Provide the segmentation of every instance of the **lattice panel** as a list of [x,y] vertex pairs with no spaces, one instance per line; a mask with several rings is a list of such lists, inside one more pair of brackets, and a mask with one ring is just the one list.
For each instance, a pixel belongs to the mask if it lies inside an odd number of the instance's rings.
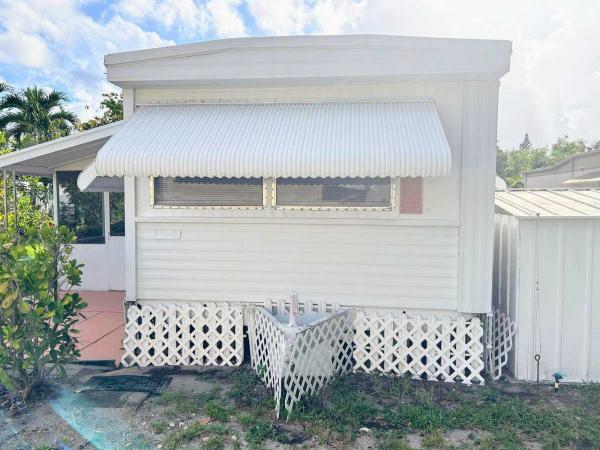
[[355,318],[354,359],[354,372],[360,372],[402,375],[408,374],[416,378],[470,384],[474,382],[484,383],[481,373],[484,369],[482,336],[483,328],[479,318],[468,319],[461,317],[455,319],[447,317],[440,318],[432,317],[409,316],[404,313],[397,315],[358,311]]
[[125,327],[125,337],[123,342],[125,353],[122,359],[123,366],[132,366],[197,365],[236,366],[241,364],[244,358],[242,306],[232,306],[222,303],[203,303],[182,304],[170,303],[168,304],[134,304],[127,311],[127,321]]
[[502,369],[508,362],[508,355],[513,345],[513,337],[516,332],[516,325],[507,314],[495,309],[491,321],[491,330],[489,330],[491,347],[486,350],[486,370],[494,380],[498,380],[502,375]]
[[352,368],[352,341],[354,336],[352,319],[349,311],[344,311],[324,321],[303,330],[296,334],[295,338],[290,344],[286,353],[288,358],[284,367],[284,386],[285,390],[284,405],[289,417],[295,405],[302,397],[314,394],[341,373],[349,372]]
[[295,333],[284,327],[264,309],[256,308],[251,333],[252,366],[266,384],[274,391],[277,413],[279,415],[282,404],[289,417],[295,404],[305,396],[314,394],[339,374],[350,370],[352,366],[352,340],[353,336],[352,319],[349,311],[343,311],[313,325],[302,327]]
[[282,376],[286,350],[286,336],[276,320],[270,315],[260,308],[252,308],[251,311],[249,331],[251,358],[251,363],[252,367],[267,386],[273,390],[276,405],[276,409],[279,414],[282,390]]

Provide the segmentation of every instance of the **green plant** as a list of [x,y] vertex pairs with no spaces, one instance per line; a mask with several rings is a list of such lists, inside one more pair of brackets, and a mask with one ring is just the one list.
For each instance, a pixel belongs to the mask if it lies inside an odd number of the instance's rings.
[[436,429],[426,435],[423,440],[422,444],[424,448],[431,449],[443,449],[446,445],[445,441],[444,436],[440,430]]
[[151,424],[152,431],[156,434],[161,434],[165,432],[167,430],[168,426],[166,422],[164,421],[156,421]]
[[223,448],[225,444],[225,439],[221,436],[213,436],[207,439],[207,441],[203,443],[202,448],[204,450],[218,450]]
[[229,410],[224,406],[214,401],[210,401],[206,403],[204,408],[206,413],[212,419],[219,422],[227,422],[229,418],[230,414]]
[[158,403],[167,405],[171,407],[174,413],[181,414],[192,414],[198,412],[200,409],[200,404],[196,396],[190,393],[176,391],[174,392],[164,392],[158,399]]
[[72,287],[80,284],[82,266],[71,257],[75,236],[63,226],[56,228],[49,224],[43,224],[36,228],[30,227],[18,238],[8,234],[0,234],[0,383],[7,389],[24,399],[28,399],[32,389],[56,371],[65,372],[64,365],[80,355],[77,348],[76,327],[82,310],[86,305],[79,295],[70,291]]
[[224,442],[223,436],[227,435],[229,431],[226,427],[220,426],[203,425],[199,423],[193,423],[186,429],[169,434],[162,442],[163,447],[167,450],[174,450],[180,448],[185,444],[205,435],[211,434],[216,435],[208,439],[202,448],[213,449],[223,448]]

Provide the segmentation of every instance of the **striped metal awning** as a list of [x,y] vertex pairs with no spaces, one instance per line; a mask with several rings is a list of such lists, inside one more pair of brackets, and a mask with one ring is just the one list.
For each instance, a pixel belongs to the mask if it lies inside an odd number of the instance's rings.
[[110,177],[98,176],[96,169],[96,162],[95,160],[85,168],[78,176],[77,181],[78,188],[82,191],[87,192],[124,192],[124,181],[123,177]]
[[287,103],[155,105],[140,106],[120,131],[111,138],[98,153],[95,165],[96,176],[266,177],[375,177],[398,176],[443,176],[449,174],[451,167],[451,151],[433,100],[412,100],[408,101],[372,102]]

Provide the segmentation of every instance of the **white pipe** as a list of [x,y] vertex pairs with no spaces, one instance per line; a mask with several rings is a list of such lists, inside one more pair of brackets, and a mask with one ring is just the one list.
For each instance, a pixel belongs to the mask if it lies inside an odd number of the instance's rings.
[[293,291],[291,291],[289,296],[290,300],[289,326],[294,327],[298,326],[297,325],[298,303],[298,296],[297,292]]

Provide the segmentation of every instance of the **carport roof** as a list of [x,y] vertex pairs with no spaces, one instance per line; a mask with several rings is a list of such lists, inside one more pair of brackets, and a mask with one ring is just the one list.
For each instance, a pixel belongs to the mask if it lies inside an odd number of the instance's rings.
[[107,142],[110,137],[122,127],[122,122],[117,122],[72,135],[33,146],[0,156],[0,169],[13,170],[20,174],[46,176],[52,175],[57,167],[70,163],[86,159],[95,156],[100,148]]

